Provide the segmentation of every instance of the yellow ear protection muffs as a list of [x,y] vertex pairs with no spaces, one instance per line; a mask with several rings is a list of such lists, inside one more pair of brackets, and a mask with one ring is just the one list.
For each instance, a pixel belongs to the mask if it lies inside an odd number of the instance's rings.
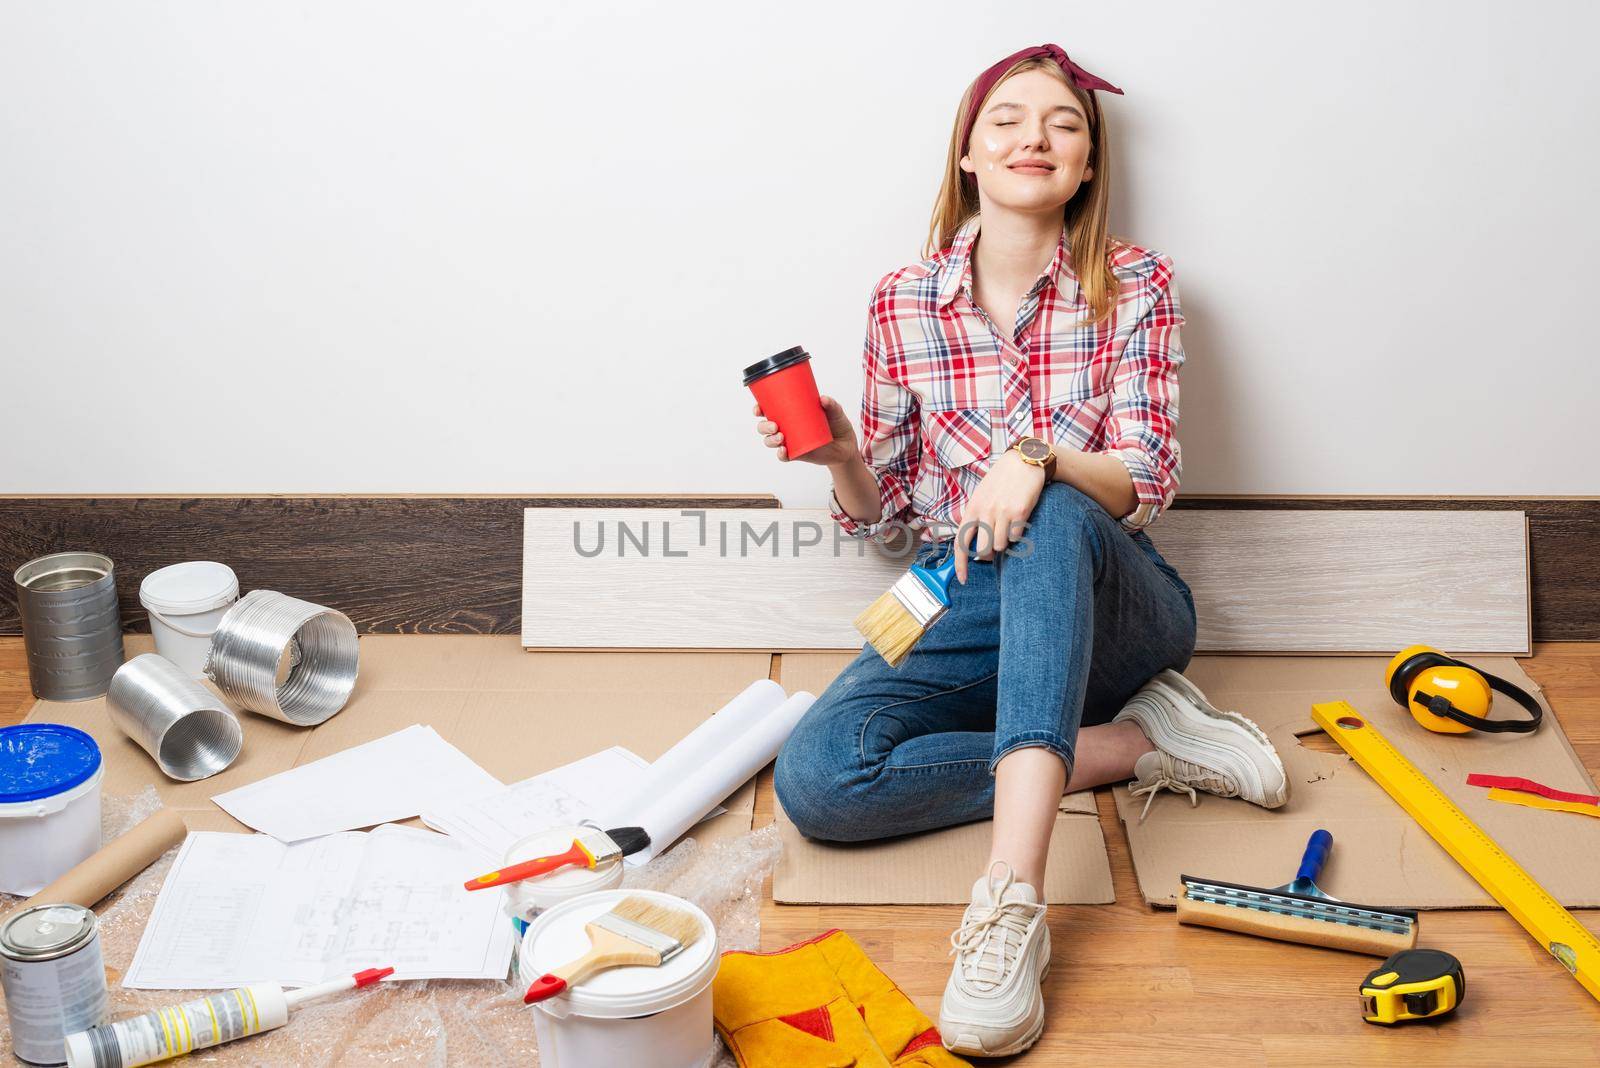
[[[1386,683],[1393,700],[1409,710],[1420,726],[1439,733],[1465,733],[1472,731],[1528,733],[1537,730],[1542,718],[1542,708],[1529,693],[1503,679],[1478,670],[1429,646],[1417,645],[1404,649],[1391,660],[1386,670]],[[1487,718],[1492,702],[1492,691],[1498,691],[1512,698],[1528,712],[1530,719],[1492,720]]]

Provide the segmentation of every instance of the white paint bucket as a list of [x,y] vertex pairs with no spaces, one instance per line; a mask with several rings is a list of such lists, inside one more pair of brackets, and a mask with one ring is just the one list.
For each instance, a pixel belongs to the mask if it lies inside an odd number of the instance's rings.
[[210,561],[189,561],[164,567],[147,575],[140,585],[140,602],[148,613],[158,653],[174,663],[191,676],[202,677],[213,634],[224,615],[239,597],[239,585],[236,575],[227,565]]
[[60,724],[38,723],[0,728],[0,891],[28,897],[98,850],[102,846],[101,805],[102,755],[93,738],[81,730]]
[[535,977],[579,957],[591,947],[584,924],[608,912],[625,897],[638,896],[693,913],[702,922],[702,938],[659,968],[623,967],[601,973],[533,1007],[540,1064],[545,1068],[599,1068],[603,1066],[648,1065],[652,1068],[700,1068],[709,1060],[717,1042],[712,1020],[712,983],[720,962],[714,925],[705,913],[681,898],[655,891],[615,889],[588,894],[556,905],[543,912],[528,929],[520,951],[520,971],[524,977]]
[[[569,866],[539,877],[520,881],[506,887],[505,906],[520,939],[538,916],[551,907],[585,894],[619,887],[624,877],[624,863],[619,860],[595,869]],[[523,838],[507,850],[502,866],[506,867],[538,857],[566,852],[576,837],[593,832],[594,828],[574,825],[553,828]],[[521,979],[520,956],[512,961],[512,981],[515,986]]]

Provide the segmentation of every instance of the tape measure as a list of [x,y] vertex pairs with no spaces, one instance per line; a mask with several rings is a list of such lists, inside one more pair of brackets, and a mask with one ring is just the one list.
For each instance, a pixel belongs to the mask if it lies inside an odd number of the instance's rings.
[[1600,1001],[1600,942],[1400,753],[1346,701],[1314,704],[1311,718],[1435,839],[1488,893],[1579,981],[1591,995]]
[[1464,998],[1466,989],[1463,970],[1459,960],[1449,953],[1430,949],[1410,949],[1394,954],[1367,975],[1361,986],[1364,1019],[1368,1022],[1387,1026],[1409,1021],[1442,1016],[1453,1011]]

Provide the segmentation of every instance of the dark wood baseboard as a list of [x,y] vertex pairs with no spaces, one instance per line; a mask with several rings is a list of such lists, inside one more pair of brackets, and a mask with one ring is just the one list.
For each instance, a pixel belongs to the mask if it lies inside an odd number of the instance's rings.
[[[754,494],[689,496],[98,497],[0,498],[0,635],[21,633],[11,572],[28,559],[57,550],[90,549],[106,553],[117,562],[124,624],[130,630],[149,629],[137,593],[138,581],[153,568],[182,559],[215,558],[233,565],[244,589],[271,588],[342,609],[363,632],[508,634],[519,631],[523,509],[527,507],[777,507],[775,497]],[[1507,509],[1527,512],[1530,535],[1535,640],[1600,640],[1600,499],[1527,499],[1472,497],[1236,497],[1188,495],[1175,502],[1178,508],[1277,509]],[[1159,544],[1159,523],[1151,530]]]
[[754,495],[283,497],[200,497],[0,498],[0,634],[21,634],[13,571],[32,557],[71,548],[108,554],[116,564],[124,629],[147,632],[148,618],[138,599],[138,583],[153,569],[181,560],[214,558],[232,566],[243,590],[272,589],[344,611],[362,632],[508,634],[519,632],[522,577],[523,510],[528,507],[777,507],[774,496]]

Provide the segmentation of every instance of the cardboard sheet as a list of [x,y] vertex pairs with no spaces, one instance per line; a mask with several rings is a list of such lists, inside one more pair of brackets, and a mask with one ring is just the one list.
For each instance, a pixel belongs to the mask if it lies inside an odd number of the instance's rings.
[[1473,657],[1468,661],[1534,693],[1546,707],[1543,726],[1533,735],[1443,735],[1424,730],[1389,697],[1382,681],[1386,657],[1197,657],[1186,673],[1216,705],[1249,715],[1269,733],[1290,775],[1290,800],[1276,812],[1203,794],[1192,810],[1185,796],[1168,793],[1157,798],[1145,823],[1137,821],[1144,803],[1119,786],[1114,792],[1143,896],[1155,905],[1172,905],[1183,874],[1271,888],[1292,879],[1308,836],[1323,827],[1334,835],[1333,852],[1319,884],[1328,894],[1360,904],[1430,909],[1494,907],[1494,902],[1369,776],[1330,741],[1317,737],[1327,752],[1306,747],[1296,735],[1321,735],[1309,717],[1313,702],[1347,700],[1556,898],[1568,907],[1600,907],[1600,821],[1496,803],[1481,788],[1465,785],[1470,772],[1525,776],[1562,789],[1594,793],[1594,785],[1536,685],[1511,658]]
[[[232,766],[217,776],[191,783],[176,783],[163,776],[151,758],[110,722],[103,699],[72,703],[37,701],[27,722],[61,722],[87,730],[101,746],[105,768],[104,793],[131,794],[153,783],[166,806],[179,810],[191,830],[249,830],[211,802],[211,796],[418,724],[430,726],[493,776],[513,783],[614,745],[623,745],[652,761],[752,681],[769,675],[770,657],[767,653],[526,653],[516,637],[369,635],[362,637],[360,675],[351,702],[322,725],[306,729],[246,712],[238,714],[245,731],[245,748]],[[752,780],[725,803],[727,811],[690,831],[704,843],[750,831],[755,786]],[[127,635],[126,656],[154,650],[150,635]]]
[[[990,843],[989,820],[923,834],[863,844],[826,844],[805,839],[777,805],[776,815],[784,848],[774,879],[774,900],[789,904],[964,904],[970,899],[972,883],[987,857]],[[1043,891],[1048,903],[1111,903],[1115,898],[1104,838],[1092,793],[1084,792],[1065,796],[1057,817]],[[830,682],[855,656],[855,652],[795,652],[782,655],[779,680],[788,692],[803,689],[821,696]]]

